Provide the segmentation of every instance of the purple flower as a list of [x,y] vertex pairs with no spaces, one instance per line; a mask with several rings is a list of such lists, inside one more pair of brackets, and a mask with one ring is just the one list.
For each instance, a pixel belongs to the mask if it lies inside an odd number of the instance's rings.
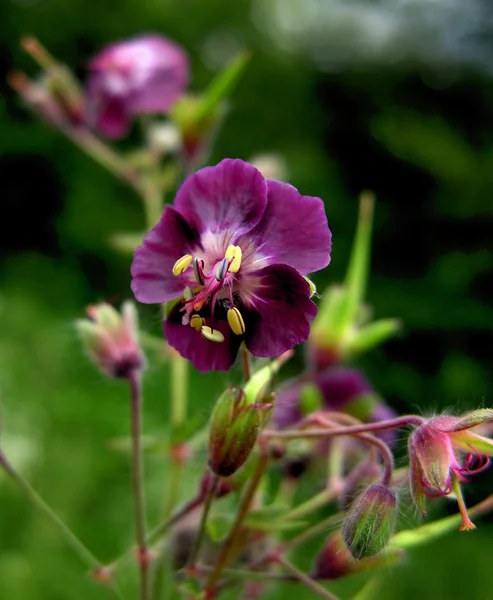
[[179,189],[173,207],[167,206],[159,223],[144,238],[143,245],[136,250],[131,270],[133,277],[132,288],[137,299],[145,303],[161,303],[179,299],[164,323],[165,335],[170,345],[202,372],[213,370],[227,370],[233,365],[242,340],[254,355],[262,357],[277,356],[308,338],[310,324],[316,313],[316,306],[310,299],[310,287],[302,275],[324,268],[330,261],[331,237],[322,201],[318,198],[302,195],[291,185],[265,179],[253,166],[240,160],[225,159],[215,167],[203,168],[188,178]]
[[166,112],[183,93],[188,83],[189,76],[188,61],[185,53],[179,46],[164,37],[156,35],[145,35],[108,46],[92,59],[89,65],[90,74],[87,85],[87,118],[90,124],[107,136],[113,138],[121,138],[127,131],[133,116],[139,114],[150,114]]

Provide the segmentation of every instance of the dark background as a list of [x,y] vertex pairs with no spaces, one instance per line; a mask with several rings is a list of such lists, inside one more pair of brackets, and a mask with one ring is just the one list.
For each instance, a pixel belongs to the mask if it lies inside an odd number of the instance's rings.
[[[247,159],[260,152],[278,152],[286,162],[289,181],[307,194],[323,197],[334,238],[332,265],[315,278],[319,288],[342,279],[354,230],[359,191],[370,188],[377,194],[373,257],[368,299],[378,317],[401,317],[404,333],[360,361],[383,398],[400,411],[424,413],[491,406],[493,325],[491,251],[493,180],[493,71],[491,65],[493,27],[487,2],[335,2],[283,0],[177,0],[161,1],[3,0],[0,6],[0,394],[3,426],[2,441],[17,465],[88,544],[108,560],[131,541],[126,456],[108,451],[108,440],[125,434],[128,416],[124,385],[103,380],[82,355],[71,324],[89,302],[129,298],[129,256],[119,256],[106,242],[114,231],[143,231],[144,221],[136,196],[55,131],[34,119],[9,88],[5,77],[14,67],[35,75],[37,68],[17,44],[22,34],[35,34],[58,59],[73,67],[82,79],[88,59],[109,42],[149,31],[161,32],[189,50],[193,73],[192,90],[201,90],[236,51],[249,48],[254,56],[231,101],[230,111],[214,147],[211,165],[226,156]],[[33,600],[104,597],[89,581],[79,579],[80,568],[47,524],[30,510],[7,481],[0,479],[0,598]],[[486,521],[476,533],[454,535],[412,554],[404,565],[384,573],[384,598],[441,598],[492,600],[489,537],[493,531]],[[157,435],[165,429],[168,414],[166,369],[151,363],[147,380],[146,428]],[[203,416],[230,376],[191,377],[192,404]],[[149,461],[151,513],[157,515],[166,473],[159,455]],[[466,498],[472,503],[491,491],[491,475],[480,476]],[[143,328],[159,330],[158,308],[142,312]]]

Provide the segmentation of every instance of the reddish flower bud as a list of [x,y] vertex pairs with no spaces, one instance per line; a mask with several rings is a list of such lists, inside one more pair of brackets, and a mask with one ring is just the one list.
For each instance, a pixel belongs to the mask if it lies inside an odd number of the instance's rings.
[[[449,495],[459,482],[469,482],[470,476],[487,468],[493,453],[493,441],[486,437],[473,433],[469,429],[493,421],[493,409],[481,409],[469,413],[462,417],[440,416],[432,418],[418,427],[410,436],[408,442],[410,466],[410,483],[411,493],[415,504],[422,514],[425,514],[425,496]],[[459,507],[463,518],[463,529],[473,528],[462,499],[458,496]]]
[[89,307],[88,312],[90,320],[80,320],[76,322],[76,327],[83,343],[89,355],[102,372],[111,377],[122,378],[127,378],[133,370],[142,368],[144,364],[144,358],[138,343],[138,331],[137,312],[132,302],[125,302],[120,315],[111,305],[104,303]]
[[395,493],[386,486],[379,484],[374,484],[367,488],[355,501],[347,514],[342,527],[342,535],[347,547],[353,556],[359,559],[377,554],[386,546],[395,528],[397,502]]
[[352,555],[347,548],[341,535],[341,531],[334,531],[328,538],[325,544],[316,559],[315,566],[312,576],[316,579],[324,579],[328,580],[342,577],[355,571],[359,563]]

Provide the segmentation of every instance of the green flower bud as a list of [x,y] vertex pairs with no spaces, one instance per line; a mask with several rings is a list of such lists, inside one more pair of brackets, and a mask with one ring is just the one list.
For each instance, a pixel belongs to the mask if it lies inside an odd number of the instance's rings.
[[386,546],[395,529],[397,500],[395,493],[386,486],[379,484],[374,484],[367,488],[355,501],[347,514],[342,527],[342,535],[348,549],[355,558],[360,559],[377,554]]
[[271,405],[258,402],[248,402],[245,392],[239,388],[234,387],[227,390],[218,400],[212,414],[211,419],[209,441],[209,465],[212,471],[218,475],[228,477],[237,471],[246,461],[255,445],[259,433],[264,421],[264,412],[271,410]]

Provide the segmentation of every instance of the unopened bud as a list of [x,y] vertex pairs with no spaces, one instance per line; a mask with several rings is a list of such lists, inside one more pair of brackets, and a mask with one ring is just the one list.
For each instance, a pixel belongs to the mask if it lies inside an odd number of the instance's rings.
[[386,546],[395,528],[397,502],[395,493],[385,486],[380,484],[374,484],[367,488],[355,501],[347,514],[342,527],[342,535],[346,545],[353,556],[359,559],[377,554]]
[[268,406],[257,402],[248,403],[245,393],[239,388],[229,388],[218,400],[211,416],[209,443],[209,466],[214,473],[223,477],[228,477],[237,471],[245,462],[253,449],[262,425],[264,408]]
[[133,303],[127,301],[122,308],[121,314],[109,304],[104,303],[89,307],[88,312],[90,320],[80,320],[76,322],[76,327],[83,344],[89,355],[102,372],[111,377],[120,378],[127,378],[134,370],[142,368],[144,363],[144,358],[138,343],[138,326],[136,309]]
[[358,563],[349,551],[344,543],[340,531],[334,531],[327,539],[322,549],[316,559],[312,576],[316,579],[330,580],[342,577],[355,571]]

